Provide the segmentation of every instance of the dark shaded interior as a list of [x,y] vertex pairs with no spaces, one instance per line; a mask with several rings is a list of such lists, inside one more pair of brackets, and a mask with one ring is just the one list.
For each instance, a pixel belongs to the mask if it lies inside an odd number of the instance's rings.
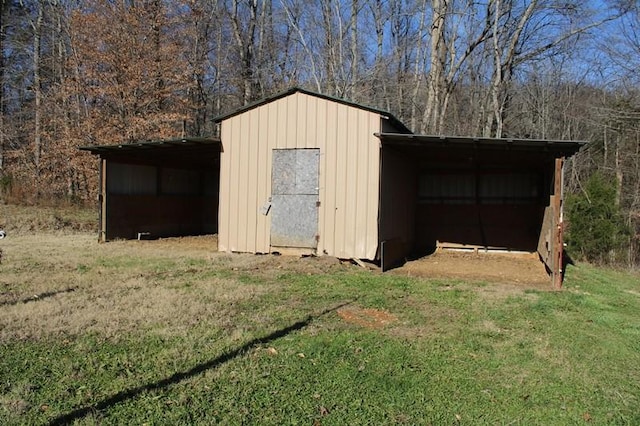
[[381,135],[382,147],[380,230],[381,241],[395,241],[394,247],[401,246],[405,256],[418,257],[434,252],[437,244],[456,246],[461,245],[513,251],[535,252],[539,242],[545,211],[553,191],[554,168],[555,158],[575,152],[581,144],[559,142],[555,144],[543,141],[516,141],[463,138],[454,139],[408,135]]
[[138,238],[139,233],[144,238],[172,237],[217,233],[220,165],[220,142],[208,140],[177,140],[169,141],[105,147],[94,147],[93,154],[98,153],[106,162],[106,167],[102,166],[104,207],[102,216],[105,240]]
[[431,149],[419,156],[419,186],[416,210],[416,238],[414,250],[420,253],[432,252],[436,246],[436,242],[469,245],[500,249],[534,252],[537,246],[545,208],[549,203],[552,184],[554,159],[538,153],[509,150],[453,150]]

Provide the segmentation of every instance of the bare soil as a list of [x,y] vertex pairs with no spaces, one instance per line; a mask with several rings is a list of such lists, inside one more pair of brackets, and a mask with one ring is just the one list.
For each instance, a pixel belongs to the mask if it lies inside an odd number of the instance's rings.
[[378,329],[396,321],[397,321],[397,317],[391,313],[381,310],[369,308],[362,308],[355,306],[350,306],[338,310],[337,312],[338,316],[346,322],[358,325],[367,328]]
[[550,278],[537,254],[468,253],[462,252],[443,251],[414,261],[407,262],[403,267],[396,269],[394,273],[410,276],[436,278],[458,278],[462,280],[483,281],[494,283],[531,287],[542,287],[547,290],[550,286]]

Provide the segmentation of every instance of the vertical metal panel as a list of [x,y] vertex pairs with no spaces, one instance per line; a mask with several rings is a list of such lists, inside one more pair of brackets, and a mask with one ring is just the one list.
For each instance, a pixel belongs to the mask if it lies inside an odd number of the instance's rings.
[[108,161],[107,185],[110,192],[115,194],[132,195],[148,195],[155,194],[157,187],[157,168],[153,166],[126,164]]
[[302,111],[298,107],[298,96],[293,95],[284,99],[285,101],[287,122],[286,126],[287,132],[285,135],[285,144],[282,148],[294,148],[298,147],[298,144],[303,144],[304,142],[299,140],[297,136],[300,122],[299,121],[298,112]]
[[390,147],[384,147],[382,152],[382,171],[380,191],[380,241],[386,241],[384,253],[380,253],[383,269],[387,268],[400,262],[408,253],[413,246],[415,235],[415,225],[417,190],[417,172],[416,161],[401,152],[397,151]]
[[[256,129],[257,134],[253,136],[254,149],[257,154],[257,163],[255,180],[256,190],[254,196],[257,210],[268,200],[268,195],[271,190],[270,186],[271,184],[270,179],[265,179],[264,176],[269,176],[270,172],[271,156],[271,150],[268,144],[262,138],[266,135],[266,141],[275,140],[276,130],[274,124],[276,115],[272,108],[260,108],[258,112],[258,118],[261,125]],[[256,231],[255,241],[252,246],[252,252],[268,252],[269,248],[270,234],[270,227],[271,215],[258,214],[255,218],[254,224]]]
[[[336,117],[336,135],[334,140],[328,142],[333,143],[335,156],[336,178],[335,187],[327,189],[335,191],[335,221],[333,233],[334,245],[333,250],[338,257],[348,257],[348,251],[345,246],[347,239],[345,222],[347,217],[346,206],[346,188],[348,185],[346,170],[347,170],[348,127],[346,123],[347,119],[344,108],[341,109],[339,105],[335,104],[331,106],[332,112]],[[342,135],[346,135],[340,144],[338,141]]]
[[241,131],[241,116],[240,119],[232,121],[232,132],[234,144],[230,166],[230,181],[229,185],[230,197],[229,215],[230,231],[229,241],[230,245],[229,249],[232,251],[239,251],[243,249],[239,245],[239,230],[240,226],[238,218],[241,207],[239,203],[239,194],[240,174],[239,170],[241,166],[240,154],[240,147],[234,141],[241,140],[242,136]]
[[247,198],[245,202],[246,210],[244,244],[252,249],[250,251],[256,251],[257,230],[257,225],[256,214],[251,214],[259,210],[257,190],[259,178],[258,173],[258,164],[260,160],[258,156],[257,148],[263,121],[259,110],[255,110],[253,114],[247,116],[248,120],[246,124],[247,140],[246,149],[247,169],[247,180],[248,178],[246,193],[243,195]]
[[554,192],[552,204],[554,212],[554,226],[552,230],[553,234],[553,248],[552,253],[553,257],[551,270],[553,283],[554,287],[558,289],[562,288],[563,276],[563,233],[562,212],[563,172],[564,157],[555,159]]
[[[298,92],[224,120],[221,131],[223,150],[221,157],[220,225],[219,238],[220,251],[269,252],[271,217],[260,214],[260,206],[268,201],[271,191],[271,150],[278,148],[320,148],[320,172],[319,193],[320,200],[318,252],[341,257],[375,258],[377,247],[377,201],[379,166],[379,141],[373,134],[380,131],[380,115]],[[252,158],[243,149],[257,149],[260,153],[256,163],[251,164]],[[239,196],[239,192],[252,195],[257,201],[256,209],[245,195]],[[256,233],[247,232],[252,223],[256,224]],[[247,178],[255,171],[255,178]],[[246,184],[240,182],[244,178]]]
[[[237,186],[237,202],[238,208],[235,213],[238,221],[237,234],[238,247],[252,247],[247,242],[248,235],[247,231],[249,215],[252,214],[247,210],[251,207],[248,204],[248,191],[252,189],[250,185],[251,175],[253,168],[249,161],[249,152],[251,143],[250,134],[253,125],[259,125],[259,123],[254,124],[253,120],[251,120],[253,114],[244,114],[239,116],[241,120],[239,128],[240,138],[245,142],[237,145],[238,163],[238,172],[236,180]],[[244,251],[242,248],[238,250]]]
[[319,235],[320,237],[318,251],[338,256],[338,252],[336,248],[336,220],[337,212],[336,203],[338,179],[337,174],[337,150],[336,146],[337,132],[337,116],[334,112],[335,105],[324,101],[321,105],[322,113],[320,115],[324,121],[324,125],[319,123],[318,128],[322,128],[324,133],[324,138],[318,138],[318,146],[324,145],[324,151],[321,150],[321,156],[324,156],[324,169],[321,169],[320,182],[320,196],[321,208],[319,220]]
[[163,195],[198,195],[200,192],[200,172],[196,170],[162,168],[160,174],[160,188]]
[[327,171],[327,153],[330,145],[326,143],[330,123],[327,119],[327,102],[321,102],[318,98],[310,98],[313,107],[307,113],[315,118],[312,126],[308,126],[307,131],[307,135],[309,142],[312,146],[324,146],[324,150],[320,150],[319,179],[318,185],[319,187],[319,200],[322,200],[319,213],[318,221],[318,233],[319,237],[318,244],[320,254],[325,250],[327,224],[329,220],[328,216],[331,216],[334,211],[330,208],[331,203],[327,196],[326,186],[329,179]]
[[357,172],[360,162],[358,155],[358,144],[351,142],[357,140],[358,122],[358,117],[357,110],[343,106],[341,114],[347,117],[345,122],[347,135],[346,152],[345,161],[346,159],[345,172],[346,178],[344,182],[354,182],[355,184],[351,184],[345,185],[345,201],[344,212],[346,213],[344,219],[344,229],[343,231],[345,240],[343,246],[345,250],[355,248],[356,244],[357,203],[358,199],[359,182],[357,180]]

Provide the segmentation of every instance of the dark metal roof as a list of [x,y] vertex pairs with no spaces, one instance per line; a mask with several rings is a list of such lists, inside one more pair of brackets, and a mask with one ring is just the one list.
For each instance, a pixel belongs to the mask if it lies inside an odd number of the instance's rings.
[[360,109],[379,114],[387,118],[400,132],[412,133],[403,123],[390,113],[384,110],[373,107],[360,104],[343,99],[315,92],[298,87],[294,87],[286,91],[270,96],[249,104],[230,113],[216,117],[213,121],[217,123],[235,116],[250,110],[296,93],[302,93],[307,95],[316,97]]
[[473,137],[449,136],[419,135],[413,134],[391,133],[377,133],[374,135],[381,139],[383,144],[413,146],[435,148],[441,148],[472,147],[484,149],[511,149],[555,152],[568,156],[575,154],[587,142],[581,141],[557,140],[527,139],[519,138],[495,138]]
[[169,148],[183,148],[210,145],[220,145],[220,139],[216,138],[206,138],[188,137],[153,141],[139,141],[128,143],[113,145],[99,145],[78,147],[81,150],[88,151],[95,155],[110,154],[129,152],[138,152],[148,150],[159,150]]

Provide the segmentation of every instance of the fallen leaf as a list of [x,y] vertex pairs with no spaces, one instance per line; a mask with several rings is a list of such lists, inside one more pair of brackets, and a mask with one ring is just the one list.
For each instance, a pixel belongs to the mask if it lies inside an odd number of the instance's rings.
[[275,348],[271,347],[270,347],[265,350],[271,355],[277,355],[278,353],[278,352]]
[[324,406],[320,406],[319,409],[320,415],[323,416],[323,417],[328,415],[329,414],[329,410],[325,407]]
[[304,353],[299,353],[296,355],[300,358],[305,358],[305,357]]
[[592,420],[592,419],[591,415],[587,412],[586,411],[583,415],[583,419],[587,422],[593,421]]

